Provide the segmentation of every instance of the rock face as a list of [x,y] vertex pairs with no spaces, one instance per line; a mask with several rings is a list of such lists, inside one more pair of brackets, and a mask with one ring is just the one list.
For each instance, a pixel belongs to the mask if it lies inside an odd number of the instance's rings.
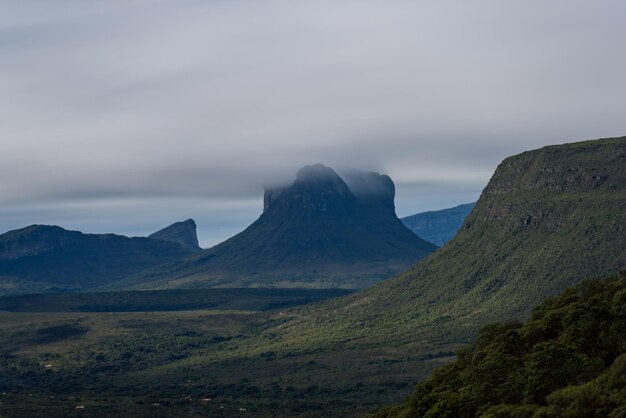
[[201,251],[198,241],[196,230],[197,229],[195,221],[193,219],[189,219],[181,222],[177,222],[150,235],[149,238],[179,243],[194,252]]
[[469,203],[447,209],[425,212],[401,218],[402,223],[417,235],[425,240],[441,246],[453,238],[476,203]]
[[0,236],[0,294],[15,293],[35,293],[51,291],[82,290],[116,281],[141,270],[188,256],[193,252],[177,243],[145,238],[132,238],[111,234],[86,234],[76,231],[69,231],[57,226],[33,225],[25,228],[8,232]]
[[319,164],[302,168],[297,174],[295,181],[288,187],[266,190],[264,198],[264,213],[244,231],[228,240],[191,258],[152,271],[119,283],[132,288],[271,286],[282,287],[363,287],[399,272],[435,250],[435,246],[419,238],[405,228],[396,216],[393,202],[395,191],[393,183],[389,177],[375,173],[353,172],[340,176],[330,168]]

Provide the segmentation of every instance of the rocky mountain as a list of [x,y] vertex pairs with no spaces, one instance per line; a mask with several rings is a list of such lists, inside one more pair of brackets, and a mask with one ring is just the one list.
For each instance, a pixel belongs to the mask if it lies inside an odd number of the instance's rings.
[[148,236],[149,238],[173,242],[179,243],[180,244],[194,252],[201,251],[198,241],[196,230],[197,229],[195,221],[192,218],[185,221],[175,223]]
[[399,272],[434,251],[437,247],[413,235],[396,217],[394,204],[395,188],[390,177],[370,172],[352,172],[345,175],[345,180],[329,167],[318,164],[302,168],[291,186],[265,190],[264,211],[258,219],[241,233],[218,245],[195,256],[146,272],[114,285],[139,289],[169,287],[244,287],[249,286],[298,287],[363,287]]
[[475,205],[475,203],[468,203],[451,208],[440,210],[424,212],[401,218],[403,224],[421,238],[437,245],[441,246],[453,238],[464,221]]
[[[326,319],[315,324],[299,324],[296,329],[300,338],[308,328],[317,335],[325,335],[319,324],[335,330],[349,323],[366,323],[369,331],[364,333],[369,338],[389,342],[389,323],[394,323],[393,338],[414,341],[418,334],[435,340],[462,341],[475,333],[480,325],[489,322],[525,318],[534,305],[589,277],[604,277],[615,274],[626,267],[626,196],[626,137],[544,147],[505,159],[499,166],[458,233],[451,241],[426,259],[393,278],[370,288],[319,307],[313,317]],[[289,326],[283,326],[282,331],[288,333]]]
[[[279,321],[263,330],[253,339],[222,346],[221,350],[233,350],[223,362],[206,359],[202,371],[215,370],[211,376],[225,385],[231,382],[225,376],[235,371],[231,365],[243,361],[253,370],[264,368],[261,357],[256,364],[249,354],[271,352],[276,357],[271,369],[256,381],[252,372],[249,377],[252,385],[282,379],[281,371],[298,364],[298,382],[331,388],[315,399],[333,409],[332,401],[349,402],[354,407],[367,403],[386,402],[407,395],[414,383],[429,375],[435,367],[450,362],[458,349],[473,339],[482,325],[528,318],[532,307],[587,278],[612,276],[626,267],[626,170],[626,141],[625,137],[544,147],[505,159],[498,167],[474,208],[455,237],[437,251],[397,276],[348,296],[286,311]],[[313,359],[322,366],[306,369],[307,362]],[[346,400],[347,391],[353,400]],[[350,415],[344,411],[335,415]]]
[[83,290],[115,281],[150,267],[182,258],[191,254],[192,250],[178,243],[148,238],[132,238],[111,234],[86,234],[76,231],[69,231],[57,226],[33,225],[22,229],[10,231],[0,236],[0,294],[15,293],[38,293],[52,291]]

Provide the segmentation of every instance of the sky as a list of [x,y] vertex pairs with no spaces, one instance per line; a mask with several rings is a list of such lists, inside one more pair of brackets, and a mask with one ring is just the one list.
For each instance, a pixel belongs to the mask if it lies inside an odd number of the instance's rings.
[[111,232],[134,236],[146,235],[176,221],[194,217],[202,246],[211,246],[243,229],[261,214],[263,185],[290,182],[300,166],[321,162],[335,168],[373,170],[388,174],[396,182],[396,212],[401,216],[475,201],[502,159],[528,149],[578,140],[626,135],[626,2],[466,0],[375,1],[211,0],[0,0],[0,233],[35,223],[57,225],[86,232]]

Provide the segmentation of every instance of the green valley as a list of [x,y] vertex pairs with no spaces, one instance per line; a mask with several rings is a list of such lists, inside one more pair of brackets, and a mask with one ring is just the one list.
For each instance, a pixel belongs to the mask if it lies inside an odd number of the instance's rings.
[[[4,403],[10,417],[32,410],[58,411],[60,417],[77,406],[85,406],[81,413],[105,417],[126,411],[137,416],[215,415],[234,416],[361,416],[409,395],[415,383],[427,377],[434,369],[453,362],[457,351],[471,341],[485,324],[527,319],[533,306],[588,278],[613,276],[626,267],[626,183],[626,138],[615,138],[546,147],[507,158],[499,166],[457,235],[447,244],[406,271],[375,286],[349,295],[286,309],[257,312],[234,310],[126,313],[106,312],[2,312],[0,331],[4,354],[0,370],[0,389],[6,392]],[[612,370],[601,376],[597,362],[589,360],[594,368],[585,378],[605,379],[612,385]],[[497,342],[501,333],[523,329],[518,326],[490,327]],[[491,344],[484,331],[476,344]],[[442,369],[444,375],[458,365]],[[603,368],[612,360],[606,356]],[[619,281],[605,286],[621,286]]]

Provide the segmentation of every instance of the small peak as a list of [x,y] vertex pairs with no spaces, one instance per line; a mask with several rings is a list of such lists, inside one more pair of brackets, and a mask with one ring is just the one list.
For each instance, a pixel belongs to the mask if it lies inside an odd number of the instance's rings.
[[338,179],[341,180],[339,176],[333,169],[322,164],[318,163],[319,164],[315,164],[302,167],[297,173],[296,178],[296,182],[306,182],[333,181]]
[[[354,198],[348,187],[340,176],[330,167],[318,163],[302,167],[297,173],[295,181],[290,186],[273,188],[266,188],[264,195],[264,213],[277,202],[299,202],[313,211],[318,206],[326,209],[328,204],[334,205],[329,201],[335,199],[337,204],[341,206]],[[343,200],[343,204],[338,202]]]
[[200,249],[197,237],[196,224],[193,219],[187,219],[187,220],[175,223],[150,235],[149,238],[172,242],[176,242],[188,248],[199,251]]
[[372,204],[379,204],[394,209],[395,185],[389,176],[375,172],[356,170],[347,170],[341,172],[341,176],[353,194],[360,200]]

